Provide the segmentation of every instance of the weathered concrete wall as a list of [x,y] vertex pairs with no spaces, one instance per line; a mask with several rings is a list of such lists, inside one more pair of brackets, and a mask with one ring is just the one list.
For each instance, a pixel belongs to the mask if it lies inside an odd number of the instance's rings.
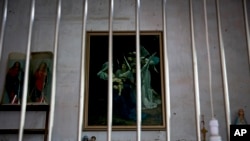
[[[194,87],[190,23],[189,4],[189,0],[169,0],[167,7],[167,43],[168,48],[169,62],[171,105],[171,141],[195,141],[196,137]],[[59,40],[56,93],[55,110],[55,118],[53,132],[53,141],[75,141],[77,137],[79,85],[80,80],[81,38],[82,6],[83,1],[79,0],[70,1],[62,0],[62,17],[60,25]],[[236,115],[237,109],[242,107],[246,111],[245,116],[250,123],[250,95],[250,77],[243,9],[243,5],[242,1],[236,0],[220,0],[222,31],[225,48],[230,104],[231,111],[230,115],[233,121]],[[19,1],[13,0],[9,0],[8,13],[8,19],[5,32],[3,51],[0,67],[0,92],[3,92],[4,78],[6,71],[6,65],[8,54],[13,51],[26,53],[29,18],[30,0],[25,0]],[[224,95],[217,23],[215,1],[207,1],[209,38],[211,50],[212,84],[214,99],[214,110],[216,117],[219,121],[220,126],[219,130],[223,140],[227,140],[225,108],[224,107]],[[197,49],[201,110],[201,114],[205,116],[206,128],[209,129],[208,124],[211,117],[209,90],[208,64],[205,34],[203,2],[199,0],[193,0],[195,41]],[[32,51],[53,51],[56,9],[56,4],[55,0],[36,0],[36,16],[33,30],[32,43]],[[141,3],[141,30],[146,31],[162,31],[162,4],[161,0],[143,0]],[[135,31],[135,1],[127,0],[115,0],[114,31]],[[108,0],[91,0],[89,3],[89,9],[87,25],[87,31],[108,31],[108,26],[109,4]],[[19,126],[20,113],[7,112],[0,112],[0,128],[14,128]],[[166,141],[166,136],[165,131],[142,131],[142,141]],[[136,140],[136,131],[116,131],[112,133],[112,140],[117,141],[129,141]],[[43,113],[28,113],[26,123],[26,127],[41,127],[44,118]],[[106,140],[106,132],[92,132],[83,132],[83,135],[96,136],[99,141]],[[16,140],[17,135],[0,135],[1,141],[5,141]],[[25,135],[25,140],[42,140],[42,136],[32,135]],[[38,119],[33,121],[34,116]],[[3,3],[1,0],[1,8]]]

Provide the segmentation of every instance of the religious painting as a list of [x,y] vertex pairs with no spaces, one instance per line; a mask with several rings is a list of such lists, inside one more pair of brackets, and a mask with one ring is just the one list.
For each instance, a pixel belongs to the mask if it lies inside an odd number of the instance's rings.
[[49,104],[50,102],[52,83],[52,69],[53,57],[53,53],[51,52],[32,52],[31,55],[30,67],[29,72],[29,86],[28,91],[29,89],[28,95],[27,104]]
[[20,104],[22,99],[23,86],[24,76],[25,61],[26,55],[22,53],[16,52],[11,52],[8,56],[7,67],[5,79],[4,91],[3,92],[1,100],[1,104]]
[[[51,88],[52,72],[53,54],[52,52],[32,52],[30,56],[30,61],[28,87],[28,95],[27,104],[49,104],[50,102]],[[4,91],[1,100],[1,104],[21,104],[22,100],[22,96],[24,84],[24,76],[26,56],[24,53],[14,52],[13,52],[8,55],[7,71],[5,79]]]
[[[115,130],[135,130],[137,121],[136,102],[137,104],[136,95],[136,36],[134,32],[129,33],[127,32],[114,32],[113,35],[113,82],[112,86],[113,90],[112,129]],[[165,130],[165,112],[164,89],[163,65],[162,44],[162,32],[140,32],[140,48],[141,70],[141,109],[142,130]],[[108,32],[87,32],[86,61],[86,87],[84,113],[84,124],[83,130],[107,130],[108,106],[108,59],[109,37]]]

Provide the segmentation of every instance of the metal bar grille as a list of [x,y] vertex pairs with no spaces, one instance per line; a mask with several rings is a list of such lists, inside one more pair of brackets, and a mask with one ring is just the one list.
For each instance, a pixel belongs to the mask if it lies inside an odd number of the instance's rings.
[[216,0],[217,19],[219,39],[220,49],[220,53],[222,69],[223,81],[224,96],[225,108],[226,115],[227,129],[227,137],[229,141],[230,139],[230,126],[231,122],[230,115],[230,110],[229,95],[228,86],[227,73],[226,62],[224,46],[223,38],[222,33],[221,24],[220,9],[219,0]]
[[52,81],[52,91],[51,96],[50,111],[49,122],[48,141],[51,141],[52,139],[52,133],[54,122],[54,118],[55,104],[56,88],[56,80],[57,64],[58,48],[59,46],[58,41],[59,29],[61,17],[61,0],[58,0],[57,3],[57,15],[55,24],[55,28],[54,43],[54,53],[53,64]]
[[8,2],[8,0],[5,0],[4,2],[3,11],[2,22],[1,26],[0,41],[0,62],[2,57],[3,42],[5,30],[6,23],[7,17]]
[[213,100],[212,89],[212,82],[211,77],[212,79],[211,75],[212,77],[211,66],[211,62],[210,51],[210,47],[208,35],[208,27],[207,23],[208,25],[207,16],[207,6],[206,2],[207,4],[206,0],[204,0],[204,16],[205,28],[206,44],[208,55],[208,67],[209,71],[208,69],[209,75],[209,87],[210,101],[211,105],[210,103],[211,109],[211,117],[214,118]]
[[163,48],[164,66],[164,81],[165,90],[165,97],[166,105],[165,103],[166,109],[166,141],[170,141],[171,137],[170,119],[171,119],[170,97],[170,93],[169,76],[169,65],[167,47],[167,15],[166,10],[167,12],[167,0],[163,0],[163,8],[162,12],[163,18]]
[[245,23],[246,33],[247,43],[248,51],[249,63],[250,65],[250,39],[249,26],[248,19],[247,8],[247,4],[246,0],[243,0],[244,14]]
[[81,60],[81,70],[80,91],[79,107],[79,111],[78,128],[78,141],[81,141],[82,135],[83,116],[84,104],[85,82],[85,71],[86,51],[86,27],[87,23],[88,7],[88,0],[85,0],[83,3],[83,8],[84,6],[83,13],[82,30],[82,37]]
[[24,83],[23,96],[22,96],[21,113],[20,123],[19,132],[19,136],[18,140],[21,141],[23,140],[23,135],[25,119],[26,112],[27,98],[28,89],[29,71],[30,58],[31,42],[33,26],[35,15],[35,0],[32,0],[31,3],[30,19],[29,26],[28,39],[27,43],[26,58],[25,68]]
[[190,13],[191,29],[191,37],[192,51],[193,67],[194,83],[194,87],[195,91],[194,95],[195,99],[195,103],[196,125],[196,133],[197,137],[196,140],[199,141],[201,140],[200,123],[200,101],[199,86],[198,69],[197,57],[196,48],[194,32],[194,27],[193,10],[193,4],[192,0],[189,1],[190,9]]
[[137,0],[136,6],[136,93],[137,115],[137,141],[141,141],[141,70],[140,53],[140,0]]
[[[169,70],[167,46],[167,0],[162,1],[163,36],[163,41],[164,49],[163,47],[164,65],[164,75],[166,110],[166,140],[170,141],[171,137],[171,130],[170,126],[171,122],[170,92],[169,77]],[[81,74],[79,108],[78,133],[77,141],[81,141],[82,137],[83,112],[84,106],[85,78],[86,38],[86,31],[88,11],[88,0],[84,0],[83,3],[82,23],[81,64]],[[35,15],[35,4],[36,0],[31,0],[30,7],[30,16],[28,36],[26,55],[24,85],[22,101],[18,141],[23,141],[23,136],[25,120],[27,100],[28,87],[30,59],[31,42],[32,38],[32,33]],[[140,50],[140,8],[141,4],[140,0],[136,0],[136,5],[135,9],[136,17],[135,21],[136,43],[136,74],[137,114],[137,141],[141,141],[141,128],[142,124],[141,119],[141,73]],[[114,7],[114,0],[110,0],[109,15],[109,49],[108,94],[108,115],[107,136],[107,140],[111,141],[112,125],[112,119],[113,97],[112,99],[113,91],[112,85],[113,81],[113,29]],[[54,122],[55,101],[56,91],[56,83],[57,61],[58,56],[57,54],[59,45],[58,42],[59,30],[61,18],[61,0],[57,0],[57,14],[55,27],[54,52],[52,83],[51,106],[50,111],[48,140],[51,141]],[[193,15],[193,6],[192,0],[189,0],[190,11],[192,52],[194,81],[195,95],[195,111],[197,140],[200,141],[200,107],[199,86],[197,56],[195,43]],[[217,20],[219,35],[220,51],[222,72],[223,78],[224,97],[226,116],[228,140],[230,134],[229,129],[230,121],[230,109],[227,74],[226,62],[223,39],[221,30],[220,11],[219,0],[216,0]],[[7,18],[7,12],[8,0],[5,0],[3,11],[0,40],[0,59],[2,58],[2,54],[4,34]],[[250,47],[247,9],[246,8],[246,0],[243,0],[244,8],[246,31],[247,37],[248,51]],[[206,33],[206,41],[209,49],[209,45],[207,31],[207,15],[205,15]],[[206,1],[204,0],[204,11],[206,11]],[[215,115],[212,107],[212,116]],[[212,91],[210,83],[210,92]],[[210,74],[211,70],[209,70]]]
[[114,4],[114,0],[110,0],[110,7],[109,24],[109,40],[108,61],[109,62],[108,65],[108,118],[107,141],[111,141],[112,123],[112,118],[113,100],[113,22]]

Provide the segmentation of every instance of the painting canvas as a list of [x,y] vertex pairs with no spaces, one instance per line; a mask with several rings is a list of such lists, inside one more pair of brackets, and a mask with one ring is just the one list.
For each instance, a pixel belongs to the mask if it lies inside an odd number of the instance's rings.
[[2,97],[1,103],[4,104],[19,104],[21,103],[23,87],[24,76],[25,60],[25,54],[16,52],[9,53],[7,65],[7,70],[6,75],[4,79],[5,79],[4,91]]
[[[113,130],[135,130],[136,128],[136,64],[136,38],[135,33],[121,32],[113,34],[113,92],[113,113],[112,117]],[[163,74],[162,41],[162,36],[161,32],[146,32],[140,34],[140,41],[141,77],[142,109],[141,113],[142,119],[142,129],[147,130],[165,130],[165,108],[163,82]],[[108,56],[109,38],[108,33],[101,33],[89,32],[87,38],[87,45],[86,82],[85,106],[84,113],[84,130],[107,130],[107,116],[108,94]]]
[[30,67],[29,71],[29,90],[28,95],[27,104],[48,104],[50,103],[51,91],[52,70],[53,57],[53,53],[51,52],[32,52],[31,55]]

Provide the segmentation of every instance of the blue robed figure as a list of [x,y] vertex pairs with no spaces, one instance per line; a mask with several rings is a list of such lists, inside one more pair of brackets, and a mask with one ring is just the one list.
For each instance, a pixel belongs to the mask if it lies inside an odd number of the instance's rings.
[[[136,120],[136,90],[135,75],[136,69],[135,60],[136,60],[135,56],[135,52],[129,52],[127,56],[123,56],[123,60],[121,61],[117,60],[119,68],[113,74],[113,89],[114,115],[116,115],[126,119]],[[151,55],[150,55],[148,51],[142,46],[141,47],[141,63],[142,67],[141,69],[142,85],[141,83],[142,89],[142,109],[151,109],[156,108],[158,104],[160,104],[161,101],[154,96],[156,93],[151,86],[151,74],[149,69],[151,65],[157,73],[157,71],[155,67],[155,65],[159,63],[159,57],[155,56],[157,54],[155,53]],[[108,78],[108,72],[107,74],[108,66],[108,62],[105,62],[102,67],[102,68],[97,74],[97,75],[100,79],[107,80]],[[144,113],[142,113],[142,119],[144,119],[147,115]]]

